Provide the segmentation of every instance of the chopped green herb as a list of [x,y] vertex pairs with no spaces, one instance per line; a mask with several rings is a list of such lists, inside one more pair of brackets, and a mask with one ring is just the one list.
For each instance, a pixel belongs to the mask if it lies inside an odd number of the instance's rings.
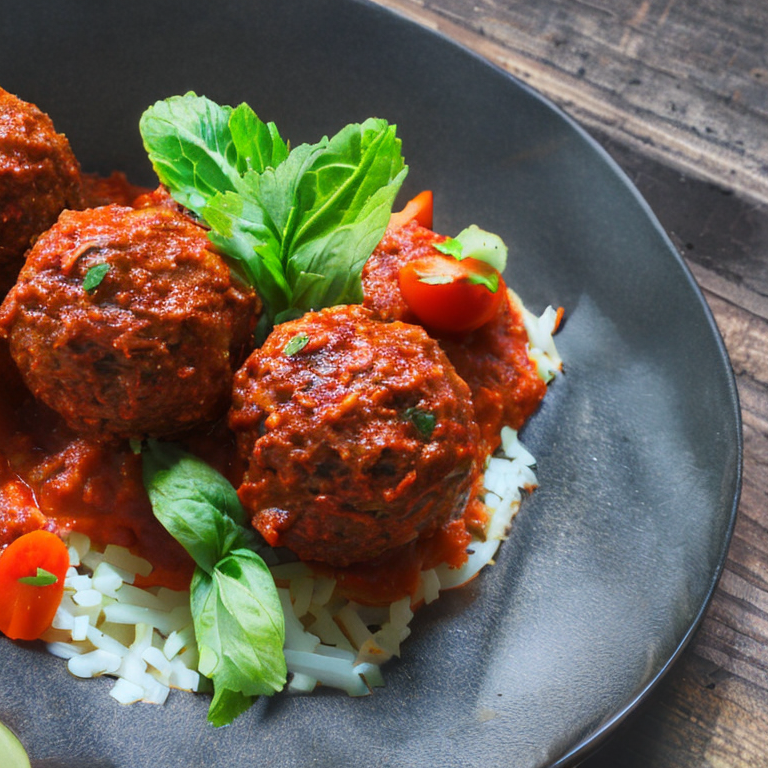
[[100,263],[89,268],[83,280],[82,286],[85,291],[89,293],[93,292],[101,283],[111,267],[108,263]]
[[405,417],[411,421],[422,436],[428,439],[430,438],[437,424],[437,418],[432,412],[418,407],[410,407],[405,412]]
[[283,351],[286,356],[291,356],[298,353],[300,351],[306,346],[309,341],[309,335],[301,333],[294,336],[287,343]]
[[492,293],[496,293],[499,287],[499,277],[497,273],[493,273],[489,275],[482,275],[474,273],[468,275],[468,282],[471,284],[477,284],[482,285],[488,289]]
[[442,253],[453,257],[459,260],[465,257],[462,256],[463,248],[462,243],[457,239],[451,238],[447,238],[445,241],[435,244],[435,249]]
[[24,584],[41,587],[48,586],[54,584],[58,581],[57,577],[52,573],[38,566],[35,576],[20,577],[18,581]]

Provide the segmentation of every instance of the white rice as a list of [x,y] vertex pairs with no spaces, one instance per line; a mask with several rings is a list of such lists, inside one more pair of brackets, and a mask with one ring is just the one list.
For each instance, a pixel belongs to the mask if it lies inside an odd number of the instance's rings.
[[[401,644],[408,638],[415,607],[435,601],[442,591],[464,585],[492,561],[520,505],[521,494],[536,488],[535,459],[518,440],[515,430],[504,427],[499,451],[486,462],[483,499],[490,517],[484,540],[471,541],[467,562],[458,569],[442,565],[421,573],[417,593],[384,607],[362,606],[339,595],[332,579],[315,575],[304,563],[281,560],[283,553],[266,547],[259,553],[271,568],[285,613],[286,637],[284,648],[289,675],[287,691],[309,693],[319,685],[340,689],[352,696],[366,695],[384,683],[380,667],[400,652]],[[152,565],[125,549],[111,545],[103,552],[93,549],[87,536],[73,532],[68,539],[71,563],[66,580],[64,596],[50,630],[43,637],[50,652],[66,660],[70,673],[83,678],[107,675],[117,679],[110,692],[117,701],[163,703],[172,687],[192,691],[210,690],[209,681],[197,672],[198,659],[188,593],[160,588],[141,589],[132,585],[137,574],[148,575]],[[527,311],[512,293],[512,297],[521,308],[530,341],[529,352],[543,381],[550,381],[562,367],[552,339],[557,314],[549,307],[539,319]]]

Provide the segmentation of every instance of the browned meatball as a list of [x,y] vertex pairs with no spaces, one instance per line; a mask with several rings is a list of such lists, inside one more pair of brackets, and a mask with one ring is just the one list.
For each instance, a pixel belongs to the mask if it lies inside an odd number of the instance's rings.
[[183,214],[165,207],[137,209],[111,205],[83,211],[65,211],[57,223],[36,242],[14,287],[0,308],[0,333],[9,338],[12,356],[32,393],[60,414],[75,431],[99,439],[172,435],[222,415],[227,409],[233,373],[248,352],[258,301],[253,291],[235,280],[223,258],[213,249],[203,229]]
[[25,102],[0,88],[0,295],[4,295],[13,284],[24,260],[24,255],[34,238],[51,226],[64,208],[82,208],[79,166],[64,135],[57,133],[50,118],[35,106]]
[[321,561],[340,566],[369,559],[432,531],[463,512],[478,469],[478,434],[468,390],[438,346],[420,327],[397,322],[380,323],[362,306],[340,306],[314,312],[275,328],[262,347],[254,352],[236,375],[230,421],[248,468],[238,494],[253,518],[253,523],[270,544],[289,547],[303,559]]

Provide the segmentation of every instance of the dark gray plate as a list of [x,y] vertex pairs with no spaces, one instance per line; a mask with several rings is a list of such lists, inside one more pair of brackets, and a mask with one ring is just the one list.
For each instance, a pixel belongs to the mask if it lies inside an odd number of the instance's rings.
[[279,766],[562,766],[579,758],[632,709],[676,657],[702,616],[721,569],[735,513],[740,479],[740,424],[736,390],[723,345],[694,281],[644,203],[619,170],[579,128],[530,90],[451,43],[385,11],[353,0],[184,0],[134,0],[130,3],[30,0],[4,4],[0,29],[0,84],[49,111],[89,171],[127,170],[135,181],[153,183],[136,128],[140,113],[153,100],[192,89],[225,103],[248,102],[298,144],[374,114],[398,123],[411,171],[403,196],[429,187],[436,192],[437,228],[451,235],[472,221],[501,234],[512,247],[509,279],[533,310],[563,304],[569,318],[557,341],[568,367],[523,436],[539,461],[540,490],[525,503],[497,565],[469,586],[421,612],[401,659],[387,666],[387,687],[362,701],[331,692],[263,701],[231,727],[217,731],[205,724],[206,700],[178,693],[164,706],[121,707],[108,697],[108,684],[74,680],[58,660],[9,642],[0,643],[0,718],[17,730],[39,768]]

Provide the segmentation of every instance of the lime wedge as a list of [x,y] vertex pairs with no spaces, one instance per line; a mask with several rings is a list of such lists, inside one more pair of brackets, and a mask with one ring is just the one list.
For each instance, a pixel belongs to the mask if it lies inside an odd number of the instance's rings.
[[0,764],[5,768],[30,768],[30,763],[25,750],[17,738],[7,727],[0,723]]

